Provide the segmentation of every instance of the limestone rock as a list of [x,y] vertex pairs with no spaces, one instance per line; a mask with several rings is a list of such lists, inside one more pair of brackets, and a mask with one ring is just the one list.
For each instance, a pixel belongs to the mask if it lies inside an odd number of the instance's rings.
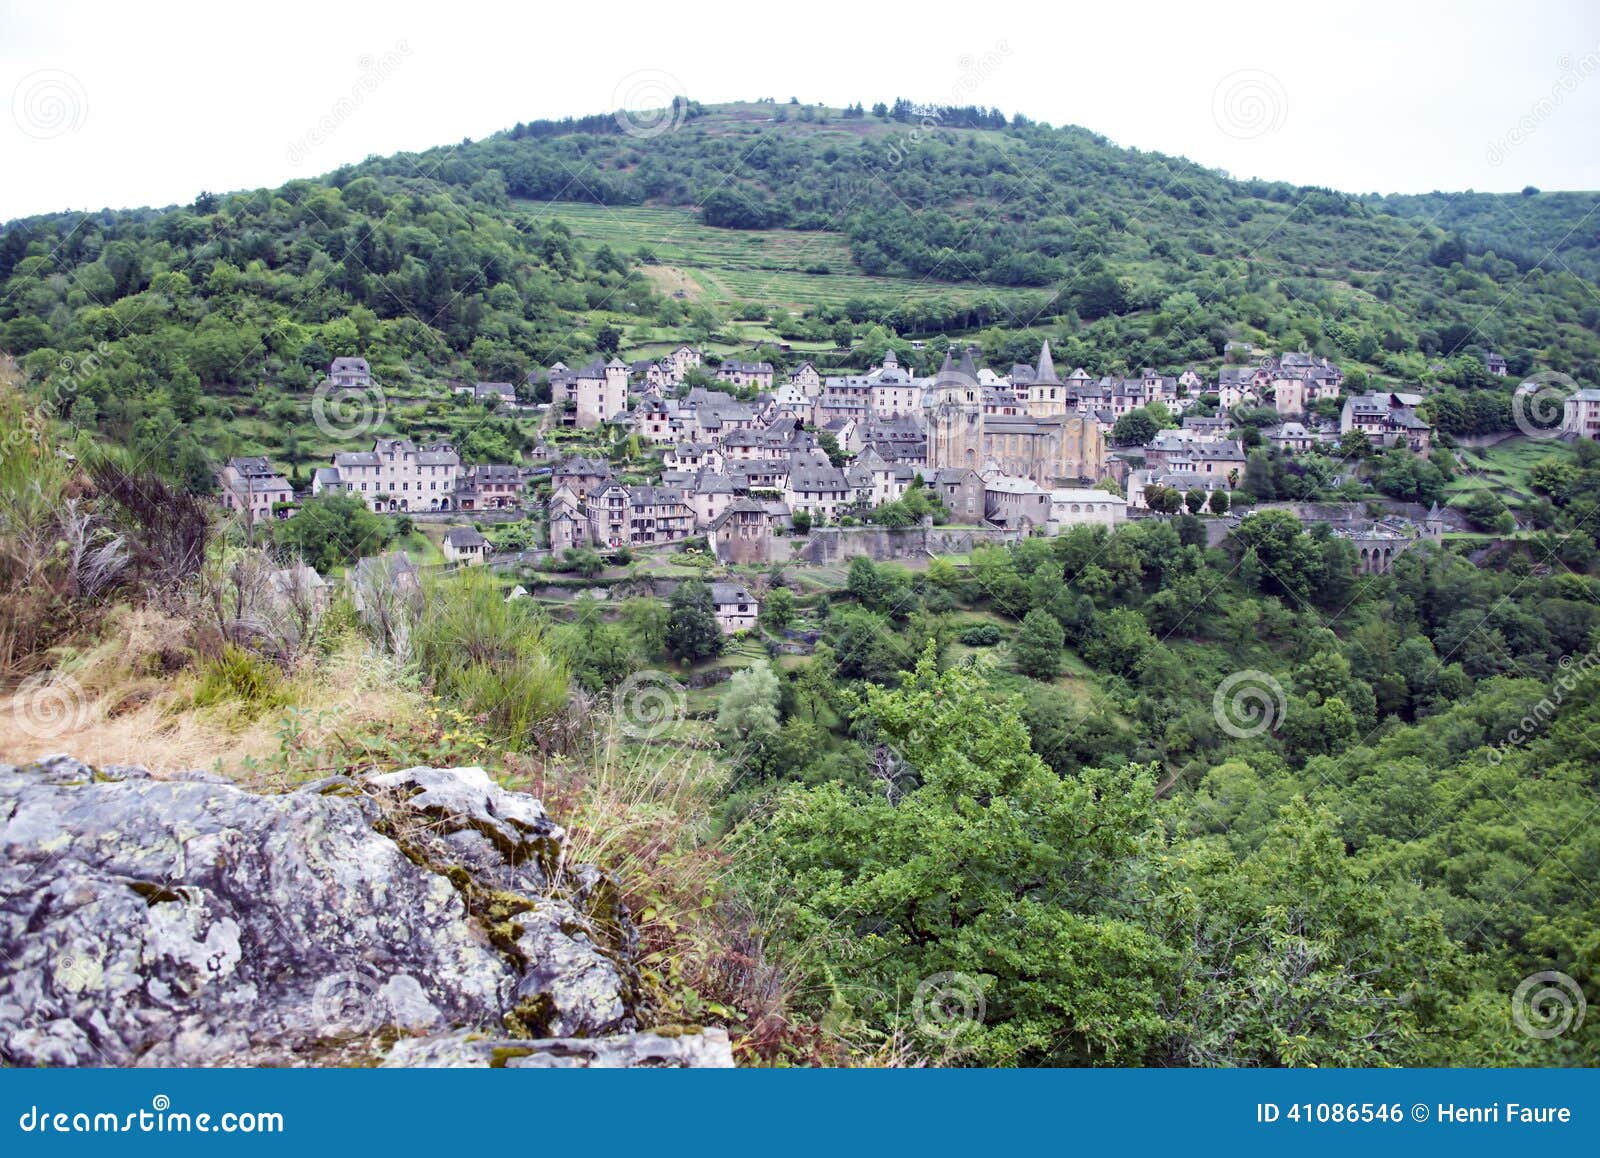
[[[597,1041],[634,1042],[631,1003],[635,933],[604,875],[586,867],[562,868],[563,832],[532,797],[501,789],[479,769],[417,768],[355,780],[338,776],[283,795],[254,794],[207,774],[159,781],[142,768],[92,768],[63,755],[20,768],[0,764],[0,981],[0,1062],[13,1066],[322,1064],[371,1059],[400,1034],[396,1056],[424,1056],[432,1040],[622,1034]],[[546,1047],[527,1055],[559,1059],[535,1064],[624,1064],[607,1059],[638,1055],[641,1064],[690,1064],[678,1046]]]
[[733,1068],[734,1062],[727,1032],[718,1028],[680,1032],[648,1032],[589,1038],[568,1038],[525,1040],[487,1038],[463,1033],[400,1040],[381,1064],[386,1067],[464,1068]]

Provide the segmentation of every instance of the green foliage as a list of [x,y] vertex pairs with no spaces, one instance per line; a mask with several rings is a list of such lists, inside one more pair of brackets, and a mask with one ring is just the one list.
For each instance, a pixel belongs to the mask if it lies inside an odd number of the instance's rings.
[[412,630],[411,643],[418,667],[438,694],[477,719],[492,742],[518,750],[544,747],[543,729],[567,704],[569,669],[547,637],[547,624],[531,599],[508,600],[492,574],[474,568],[426,590],[426,605]]
[[1047,680],[1054,679],[1059,672],[1065,639],[1062,625],[1047,611],[1036,608],[1026,613],[1011,646],[1011,656],[1019,671],[1036,679]]
[[959,638],[962,644],[971,647],[990,647],[999,643],[1003,637],[998,626],[988,623],[968,627],[961,632]]
[[220,656],[205,663],[201,670],[199,684],[193,695],[193,703],[199,707],[231,703],[237,705],[242,720],[252,719],[265,712],[284,707],[289,701],[282,672],[269,661],[242,648],[228,644]]
[[394,538],[397,529],[392,521],[372,512],[364,501],[355,495],[335,492],[314,496],[306,500],[293,518],[272,524],[272,539],[282,553],[302,559],[309,565],[325,573],[355,562],[362,557],[379,554]]
[[781,632],[794,620],[797,610],[795,598],[790,589],[783,587],[775,587],[768,592],[762,606],[760,618],[768,627]]
[[724,645],[724,635],[717,620],[709,588],[698,580],[691,579],[681,582],[670,599],[669,619],[665,633],[665,649],[670,656],[680,662],[692,664],[721,655]]
[[[1015,699],[996,697],[981,675],[960,670],[941,673],[928,653],[902,690],[869,689],[859,715],[916,770],[916,786],[893,800],[832,784],[788,792],[768,822],[740,833],[747,866],[761,880],[783,883],[772,899],[782,906],[787,937],[808,942],[834,975],[851,979],[846,994],[860,1015],[880,1029],[900,1028],[921,1045],[982,1064],[1114,1063],[1138,1060],[1164,1032],[1149,978],[1169,967],[1164,947],[1136,925],[1112,894],[1151,829],[1149,779],[1138,771],[1092,772],[1070,781],[1058,777],[1031,752]],[[919,986],[926,978],[958,973],[956,984],[982,993],[988,1016],[963,1026],[947,1041],[931,1037],[913,1014]]]

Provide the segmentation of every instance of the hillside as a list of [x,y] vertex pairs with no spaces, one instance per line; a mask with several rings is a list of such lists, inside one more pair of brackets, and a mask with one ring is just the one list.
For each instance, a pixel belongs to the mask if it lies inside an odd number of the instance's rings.
[[[307,391],[332,355],[365,353],[388,392],[387,430],[459,436],[438,384],[451,378],[521,381],[533,367],[590,357],[608,326],[626,353],[689,337],[720,353],[762,346],[766,357],[850,359],[852,345],[884,335],[977,337],[992,363],[1032,357],[1041,334],[1051,337],[1059,360],[1098,373],[1220,363],[1226,343],[1327,353],[1369,380],[1507,389],[1481,375],[1481,354],[1498,349],[1517,376],[1546,368],[1591,384],[1600,370],[1600,312],[1579,239],[1593,239],[1592,196],[1543,194],[1518,202],[1518,231],[1508,234],[1506,202],[1452,197],[1438,229],[1425,199],[1362,200],[1326,190],[1231,179],[1181,159],[1120,148],[1085,129],[1041,126],[978,109],[850,111],[767,104],[683,105],[657,135],[630,135],[623,117],[523,124],[483,141],[366,162],[273,190],[199,197],[190,207],[27,218],[0,229],[0,342],[63,417],[138,448],[203,490],[210,456],[267,452],[294,466],[319,460],[336,440],[307,422]],[[1545,248],[1563,256],[1542,265],[1506,254]]]
[[1423,220],[1457,234],[1474,250],[1490,250],[1524,269],[1563,270],[1591,280],[1600,279],[1600,194],[1589,192],[1543,192],[1528,186],[1521,194],[1439,193],[1368,198],[1369,205],[1396,216]]

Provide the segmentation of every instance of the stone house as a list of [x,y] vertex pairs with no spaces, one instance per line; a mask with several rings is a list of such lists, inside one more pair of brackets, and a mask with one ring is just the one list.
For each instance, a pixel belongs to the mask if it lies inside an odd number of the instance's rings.
[[743,584],[715,582],[710,585],[710,591],[716,617],[724,633],[730,635],[740,631],[754,629],[761,605]]
[[843,470],[829,466],[808,462],[792,468],[789,472],[783,498],[793,512],[805,511],[815,522],[834,522],[853,503],[853,492]]
[[457,509],[471,510],[515,508],[521,504],[522,478],[519,468],[508,464],[486,464],[465,468],[462,472],[457,491]]
[[1565,399],[1563,406],[1562,432],[1590,440],[1600,438],[1600,390],[1585,388],[1576,391]]
[[579,502],[586,502],[591,491],[612,481],[613,475],[609,464],[602,459],[592,459],[581,456],[574,456],[557,467],[552,474],[552,483],[555,488],[565,487],[571,490]]
[[985,515],[985,487],[983,478],[974,470],[967,468],[946,468],[935,473],[931,488],[954,523],[971,525],[981,523]]
[[748,386],[760,390],[770,390],[773,384],[774,372],[772,364],[767,362],[747,362],[739,360],[725,360],[719,368],[716,377],[721,381],[740,387]]
[[694,512],[686,502],[682,491],[676,488],[649,486],[625,486],[613,483],[592,494],[587,503],[590,539],[604,547],[641,546],[674,542],[689,537],[694,530]]
[[823,385],[822,377],[813,363],[809,360],[803,362],[792,371],[789,379],[790,383],[799,388],[807,399],[814,399],[821,393]]
[[217,476],[221,503],[225,510],[242,512],[251,525],[267,520],[289,517],[289,510],[274,510],[274,505],[292,503],[294,496],[290,484],[262,455],[230,458]]
[[442,552],[447,562],[464,564],[469,566],[481,564],[487,559],[490,549],[488,541],[484,536],[472,527],[452,527],[444,535],[441,546]]
[[460,459],[454,447],[444,442],[418,448],[410,439],[375,439],[373,450],[365,452],[338,452],[334,454],[332,470],[337,471],[337,485],[366,501],[371,509],[378,512],[455,510],[457,484],[460,477]]
[[1354,430],[1363,430],[1374,445],[1383,447],[1404,446],[1425,457],[1431,452],[1432,427],[1415,413],[1421,402],[1421,395],[1390,392],[1376,392],[1347,398],[1341,413],[1339,428],[1341,435]]
[[609,421],[616,415],[627,410],[628,367],[614,356],[608,363],[596,359],[577,372],[573,385],[576,408],[576,424],[580,427],[591,428]]
[[1067,527],[1086,524],[1111,527],[1125,520],[1128,503],[1122,496],[1091,488],[1057,488],[1050,492],[1050,506],[1047,526],[1049,533],[1054,534]]
[[553,552],[560,553],[588,545],[587,521],[576,509],[565,505],[552,505],[549,518],[549,538],[550,548]]
[[776,553],[775,537],[779,528],[778,521],[765,503],[745,497],[734,499],[709,527],[708,539],[713,555],[721,562],[728,564],[765,564],[773,561]]
[[359,357],[339,357],[332,360],[329,368],[328,379],[333,385],[342,388],[365,389],[371,385],[372,379],[370,367],[366,359]]
[[1047,524],[1051,515],[1051,495],[1030,478],[1012,477],[996,473],[985,478],[985,517],[988,521],[1013,530],[1027,531]]

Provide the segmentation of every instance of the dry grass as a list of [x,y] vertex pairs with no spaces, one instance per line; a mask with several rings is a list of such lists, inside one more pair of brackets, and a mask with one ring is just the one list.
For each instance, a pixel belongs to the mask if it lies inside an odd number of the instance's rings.
[[[192,701],[199,682],[191,623],[154,609],[121,607],[106,617],[100,641],[82,652],[62,648],[52,654],[50,695],[31,682],[0,696],[0,760],[16,763],[63,751],[92,764],[139,764],[164,777],[197,767],[214,770],[260,787],[253,767],[279,752],[285,710],[255,713],[237,702],[197,708]],[[284,691],[306,747],[330,747],[340,734],[416,715],[427,709],[419,693],[405,687],[390,663],[353,638],[323,661],[306,661],[285,679]]]

